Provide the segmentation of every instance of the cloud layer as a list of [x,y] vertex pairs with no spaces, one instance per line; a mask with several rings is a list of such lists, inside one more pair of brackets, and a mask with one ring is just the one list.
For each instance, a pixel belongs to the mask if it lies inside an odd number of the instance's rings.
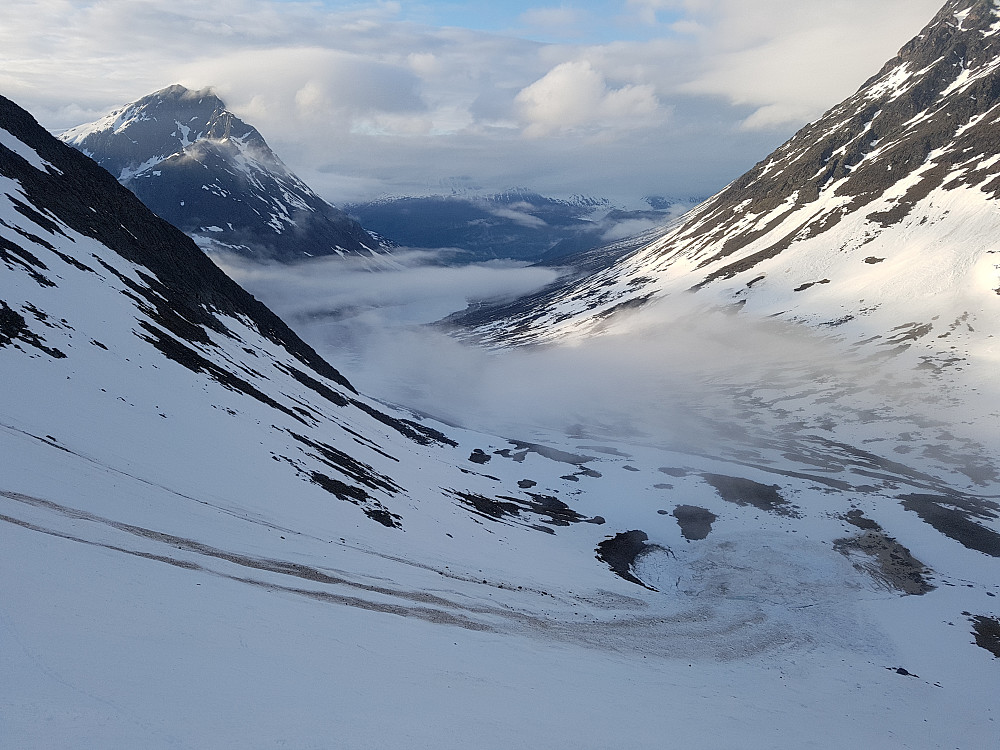
[[798,127],[850,93],[928,21],[942,0],[697,0],[629,0],[619,3],[518,6],[509,27],[495,32],[429,23],[421,15],[438,6],[379,2],[352,4],[258,0],[7,0],[0,30],[0,91],[30,109],[47,128],[60,129],[91,120],[114,107],[176,81],[194,88],[214,86],[231,108],[257,126],[286,162],[335,202],[386,193],[427,192],[461,177],[493,190],[522,184],[554,194],[587,193],[619,199],[649,194],[696,195],[712,192],[754,163]]
[[926,417],[960,419],[951,398],[938,409],[928,404],[939,385],[902,366],[873,367],[870,360],[827,337],[785,321],[755,318],[697,306],[691,298],[667,298],[622,316],[601,335],[581,345],[570,344],[509,350],[489,351],[457,341],[440,328],[423,325],[479,299],[521,295],[555,279],[551,269],[490,264],[454,268],[438,265],[432,252],[402,252],[394,269],[375,272],[361,259],[318,258],[295,266],[263,266],[235,258],[220,262],[230,275],[285,318],[297,331],[365,393],[484,433],[525,440],[543,440],[553,431],[592,439],[625,438],[646,444],[718,452],[727,447],[743,452],[800,434],[856,437],[871,429],[883,437],[933,425]]

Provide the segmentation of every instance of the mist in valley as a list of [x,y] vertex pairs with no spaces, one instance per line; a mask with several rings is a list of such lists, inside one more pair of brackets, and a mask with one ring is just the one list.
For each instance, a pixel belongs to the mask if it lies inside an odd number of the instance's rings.
[[855,463],[857,450],[919,470],[957,472],[957,480],[981,485],[997,479],[997,446],[985,406],[996,402],[995,395],[946,383],[913,369],[909,360],[776,319],[760,319],[698,304],[694,297],[661,300],[619,317],[604,335],[553,345],[489,349],[458,341],[437,321],[478,301],[514,298],[538,290],[558,278],[557,270],[506,262],[459,266],[442,265],[436,252],[404,251],[389,266],[356,259],[319,259],[295,265],[263,265],[232,258],[216,258],[223,268],[282,317],[366,394],[448,423],[510,439],[539,441],[563,439],[616,441],[758,463],[791,462],[834,467]]

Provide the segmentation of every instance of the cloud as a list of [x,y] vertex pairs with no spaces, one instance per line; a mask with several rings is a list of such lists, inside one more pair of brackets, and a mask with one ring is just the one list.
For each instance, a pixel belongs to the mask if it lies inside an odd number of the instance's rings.
[[657,220],[649,219],[632,219],[619,222],[602,234],[601,237],[602,242],[610,242],[639,234],[648,231],[664,224],[663,218]]
[[521,14],[518,22],[530,31],[537,31],[557,37],[571,38],[582,34],[582,26],[589,18],[588,14],[577,8],[565,6],[557,7],[542,7],[530,9]]
[[678,88],[692,94],[721,96],[736,106],[750,106],[753,111],[740,125],[751,130],[804,124],[851,94],[930,20],[940,5],[940,0],[882,0],[877,3],[817,0],[695,0],[645,0],[643,7],[669,8],[684,11],[683,28],[697,46],[697,57],[704,62],[700,70]]
[[307,326],[315,324],[325,327],[331,322],[359,318],[366,327],[377,319],[379,327],[391,328],[433,322],[465,307],[470,302],[514,298],[537,290],[558,278],[558,271],[511,262],[494,262],[456,267],[438,264],[447,251],[421,251],[400,249],[388,260],[376,263],[370,259],[333,257],[319,258],[293,265],[249,262],[237,256],[216,256],[216,262],[230,275],[249,290],[263,299],[281,316]]
[[547,223],[539,217],[525,211],[519,211],[513,208],[494,208],[490,209],[490,213],[500,218],[508,219],[522,226],[530,228],[543,228],[547,226]]
[[328,258],[291,266],[262,266],[234,258],[221,262],[225,270],[287,320],[293,328],[367,394],[491,435],[543,442],[553,430],[590,439],[621,438],[694,452],[735,450],[744,461],[755,450],[803,435],[834,438],[843,431],[866,430],[889,434],[922,429],[912,421],[927,412],[928,387],[920,387],[912,371],[900,371],[897,381],[890,368],[878,368],[825,337],[790,323],[701,307],[692,296],[662,300],[612,321],[602,336],[588,339],[584,347],[569,343],[515,350],[490,351],[458,342],[441,329],[421,324],[466,306],[467,301],[497,296],[510,297],[532,291],[556,278],[551,270],[490,263],[461,269],[437,266],[435,252],[403,252],[395,267],[375,271],[363,260]]
[[594,127],[633,128],[647,122],[661,110],[653,85],[646,84],[627,84],[617,88],[610,87],[604,76],[595,69],[588,60],[561,63],[544,76],[519,92],[515,101],[526,124],[525,135],[536,137]]
[[0,31],[0,88],[54,131],[85,122],[163,86],[179,82],[196,89],[213,85],[236,113],[258,127],[284,161],[334,202],[369,198],[382,192],[424,191],[461,174],[499,191],[517,183],[563,195],[582,193],[627,199],[649,194],[686,195],[713,192],[760,159],[801,125],[851,92],[930,18],[941,0],[631,0],[623,13],[570,4],[532,9],[520,19],[534,29],[560,27],[576,34],[572,43],[540,42],[526,37],[420,24],[418,4],[282,2],[275,0],[6,0]]

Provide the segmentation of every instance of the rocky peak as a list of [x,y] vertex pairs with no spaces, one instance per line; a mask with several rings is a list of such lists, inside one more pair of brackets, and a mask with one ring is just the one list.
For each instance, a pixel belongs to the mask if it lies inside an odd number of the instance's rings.
[[138,172],[203,139],[223,140],[234,137],[254,146],[256,150],[269,150],[258,132],[227,110],[224,103],[210,87],[195,92],[180,85],[173,85],[148,95],[110,113],[96,122],[72,128],[61,135],[61,139],[92,157],[120,180],[126,181]]
[[259,258],[289,261],[330,254],[371,256],[389,246],[318,196],[279,160],[256,129],[233,114],[210,87],[195,92],[177,84],[148,95],[113,112],[98,121],[68,130],[60,138],[94,159],[134,193],[153,211],[198,240],[202,247]]

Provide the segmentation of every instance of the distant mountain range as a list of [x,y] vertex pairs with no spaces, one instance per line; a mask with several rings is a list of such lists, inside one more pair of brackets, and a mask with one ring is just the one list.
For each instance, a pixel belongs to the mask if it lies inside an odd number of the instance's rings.
[[233,115],[210,89],[194,92],[177,84],[153,93],[123,107],[94,122],[64,131],[60,139],[89,155],[139,197],[153,211],[191,236],[205,249],[233,252],[255,259],[289,261],[327,255],[350,255],[368,257],[385,251],[392,244],[366,231],[360,224],[318,196],[280,161],[257,130]]
[[450,256],[454,262],[472,262],[496,259],[510,259],[543,263],[558,263],[573,255],[668,223],[699,202],[696,198],[677,199],[652,196],[645,198],[641,206],[623,207],[606,198],[575,196],[569,199],[547,197],[527,188],[514,188],[498,193],[470,190],[420,196],[384,197],[371,202],[344,204],[344,210],[368,227],[404,246],[418,248],[444,248],[456,250]]

